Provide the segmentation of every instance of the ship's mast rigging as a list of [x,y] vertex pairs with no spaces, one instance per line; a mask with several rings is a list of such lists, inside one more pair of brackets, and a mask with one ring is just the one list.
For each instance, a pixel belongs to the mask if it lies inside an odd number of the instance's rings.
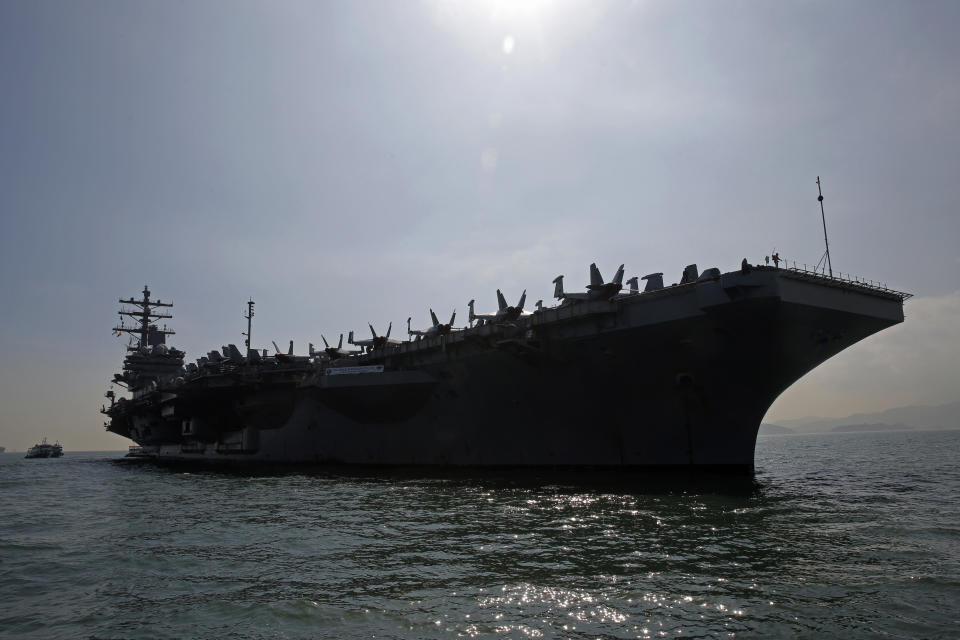
[[252,319],[254,316],[254,307],[255,303],[251,298],[247,304],[248,308],[247,313],[243,316],[247,321],[247,332],[241,334],[246,337],[245,342],[248,354],[251,347],[251,339]]
[[824,198],[822,194],[822,190],[819,175],[816,182],[818,187],[818,200],[820,204],[823,226],[826,252],[817,263],[817,267],[819,268],[820,264],[826,261],[825,266],[829,269],[829,274],[832,278],[832,264],[830,258],[829,248],[823,203]]
[[[148,336],[152,333],[165,336],[175,334],[175,331],[167,329],[165,324],[162,329],[150,324],[152,320],[164,318],[172,318],[172,314],[158,313],[154,312],[158,308],[171,308],[173,303],[164,303],[159,300],[150,300],[150,292],[146,284],[142,292],[143,298],[138,300],[132,298],[118,300],[122,304],[134,305],[138,310],[121,309],[118,313],[121,317],[121,323],[112,329],[118,335],[125,333],[138,338],[138,344],[134,347],[128,346],[128,350],[135,350],[140,347],[148,345]],[[129,327],[123,324],[123,316],[127,316],[135,319],[138,325]]]

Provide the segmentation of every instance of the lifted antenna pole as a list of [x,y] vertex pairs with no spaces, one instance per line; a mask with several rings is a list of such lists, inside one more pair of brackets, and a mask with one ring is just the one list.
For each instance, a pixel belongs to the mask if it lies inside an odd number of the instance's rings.
[[248,302],[248,311],[243,317],[248,320],[247,332],[241,334],[246,336],[245,344],[249,353],[251,346],[251,337],[252,319],[254,315],[254,307],[255,303],[251,298]]
[[824,198],[822,194],[822,190],[819,175],[816,182],[818,186],[818,200],[820,204],[821,210],[824,233],[826,253],[825,254],[829,271],[829,274],[832,278],[832,265],[830,257],[826,226],[825,221],[825,216],[823,206],[823,202]]

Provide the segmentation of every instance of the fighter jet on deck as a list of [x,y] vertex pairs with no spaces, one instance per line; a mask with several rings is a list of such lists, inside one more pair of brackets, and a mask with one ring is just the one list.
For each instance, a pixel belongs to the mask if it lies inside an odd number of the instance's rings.
[[358,350],[354,351],[346,350],[342,348],[343,340],[343,335],[341,332],[339,339],[338,347],[331,347],[323,335],[321,337],[325,346],[324,351],[329,358],[334,359],[358,354],[363,352]]
[[516,306],[509,306],[501,291],[498,288],[497,293],[499,308],[495,313],[477,314],[474,311],[474,306],[475,300],[470,300],[468,304],[470,321],[478,320],[484,322],[490,322],[497,323],[514,321],[524,315],[531,315],[531,313],[523,310],[526,297],[526,291],[524,290],[520,299]]
[[586,292],[566,293],[563,289],[563,275],[558,276],[554,281],[555,287],[554,297],[565,301],[580,301],[607,300],[621,292],[624,272],[624,264],[620,266],[615,276],[611,282],[605,283],[595,263],[590,265],[591,281]]
[[449,323],[445,324],[440,323],[434,311],[430,308],[430,313],[433,325],[425,330],[417,330],[411,329],[411,322],[412,318],[408,317],[407,323],[409,336],[416,336],[417,339],[449,334],[452,331],[456,313],[455,309],[451,316]]
[[305,362],[308,360],[308,356],[295,356],[293,350],[293,341],[290,339],[287,353],[283,353],[275,341],[272,342],[276,352],[273,357],[279,362]]
[[388,345],[399,345],[402,341],[388,337],[392,329],[392,321],[388,327],[386,335],[382,336],[378,336],[371,324],[368,324],[372,335],[372,339],[354,340],[354,332],[350,330],[348,338],[348,343],[365,349],[368,351],[375,349],[381,349]]

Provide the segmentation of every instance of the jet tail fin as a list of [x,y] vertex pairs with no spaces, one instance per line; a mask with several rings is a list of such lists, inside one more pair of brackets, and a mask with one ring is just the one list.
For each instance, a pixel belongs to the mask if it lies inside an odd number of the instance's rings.
[[243,362],[244,359],[238,348],[233,344],[228,345],[229,359],[238,362]]
[[451,329],[455,321],[456,314],[456,310],[453,310],[449,323]]
[[554,297],[558,299],[562,299],[564,297],[563,284],[564,275],[560,275],[552,281],[555,285]]
[[293,355],[293,340],[291,340],[290,339],[289,344],[287,355]]
[[590,287],[598,287],[603,286],[604,282],[601,274],[595,263],[590,264]]
[[273,345],[275,348],[276,353],[281,353],[281,352],[276,342],[275,341],[271,341]]
[[475,300],[471,299],[468,303],[469,315],[469,321],[472,322],[475,320],[475,316],[474,307]]
[[526,290],[524,290],[519,301],[517,305],[517,310],[522,312],[523,309],[525,304],[526,296]]
[[509,306],[506,301],[501,291],[498,288],[497,293],[499,309],[502,310]]
[[438,319],[436,315],[432,309],[430,309],[430,313],[433,325],[435,327],[439,325],[439,323]]
[[618,269],[614,278],[612,282],[618,285],[622,285],[622,281],[624,274],[624,264],[621,264]]
[[354,333],[352,330],[349,332],[348,339],[348,343],[351,344],[355,344],[354,341]]
[[373,339],[378,337],[371,323],[368,323],[368,325],[372,334]]
[[325,348],[329,348],[329,344],[323,335],[321,333],[321,337],[323,342],[325,346]]

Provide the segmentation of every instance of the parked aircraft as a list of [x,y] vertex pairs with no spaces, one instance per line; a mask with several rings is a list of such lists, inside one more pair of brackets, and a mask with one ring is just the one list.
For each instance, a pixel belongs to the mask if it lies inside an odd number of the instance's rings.
[[274,340],[272,343],[275,348],[276,352],[274,357],[280,362],[304,362],[308,360],[308,356],[295,356],[293,352],[293,340],[290,340],[288,350],[286,353],[282,353]]
[[382,336],[378,336],[371,324],[368,324],[372,335],[372,339],[354,340],[354,332],[350,330],[348,338],[348,343],[357,346],[359,346],[368,350],[384,348],[387,345],[399,345],[402,341],[388,337],[392,329],[392,321],[388,327],[386,335]]
[[272,341],[273,346],[275,347],[276,355],[281,356],[287,355],[288,356],[293,356],[293,342],[292,339],[289,343],[288,350],[286,354],[282,353],[276,342]]
[[475,300],[470,300],[468,304],[470,322],[477,320],[484,322],[492,322],[496,323],[505,322],[511,322],[516,320],[523,315],[531,315],[530,312],[524,312],[523,308],[525,303],[526,295],[526,291],[524,290],[519,301],[516,306],[509,306],[501,291],[498,288],[497,293],[499,308],[495,313],[477,314],[474,311],[474,306]]
[[624,273],[624,265],[620,265],[619,269],[611,282],[605,283],[595,263],[590,265],[591,281],[586,292],[566,293],[563,289],[563,275],[558,276],[554,281],[555,287],[554,297],[566,301],[607,300],[619,293],[622,288],[622,280]]
[[430,313],[433,325],[425,330],[415,330],[411,329],[411,322],[412,318],[408,317],[407,323],[409,336],[416,336],[418,339],[423,337],[427,338],[436,336],[449,334],[453,328],[453,324],[455,320],[456,313],[455,309],[451,316],[449,323],[445,324],[440,323],[435,313],[430,308]]
[[343,340],[343,335],[341,332],[339,339],[338,347],[331,347],[323,335],[321,333],[321,337],[325,346],[324,352],[332,359],[335,359],[361,353],[361,351],[351,351],[342,348]]

